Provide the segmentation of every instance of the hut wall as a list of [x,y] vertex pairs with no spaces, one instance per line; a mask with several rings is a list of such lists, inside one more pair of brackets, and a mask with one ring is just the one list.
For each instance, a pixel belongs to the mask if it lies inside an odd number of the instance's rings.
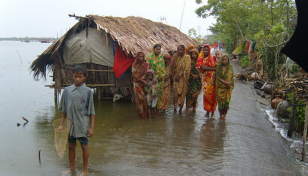
[[[126,97],[128,98],[132,96],[133,92],[133,86],[131,70],[127,70],[126,76],[122,79],[117,79],[112,70],[114,68],[110,67],[96,64],[92,63],[82,63],[84,64],[80,64],[84,66],[88,69],[88,74],[87,78],[85,82],[87,86],[92,88],[96,88],[96,91],[100,91],[102,97],[112,97],[116,93],[122,94]],[[74,65],[73,65],[66,64],[62,66],[61,71],[57,72],[57,77],[61,77],[61,80],[62,88],[73,84],[74,83],[73,76],[73,69]]]
[[72,34],[68,39],[64,41],[62,52],[62,57],[58,57],[57,62],[61,61],[57,68],[60,68],[54,70],[54,78],[61,78],[61,81],[55,79],[55,85],[61,84],[62,88],[73,84],[73,67],[78,64],[83,65],[88,69],[88,74],[87,78],[85,82],[88,87],[95,88],[96,94],[100,100],[100,97],[112,97],[116,93],[121,94],[128,98],[132,96],[133,92],[133,87],[131,71],[130,68],[127,72],[126,76],[122,79],[117,79],[113,72],[114,59],[113,46],[114,42],[110,36],[103,31],[99,31],[96,29],[90,27],[82,30],[77,33]]
[[105,31],[99,31],[96,29],[90,27],[85,29],[78,33],[75,33],[69,36],[65,41],[63,47],[63,57],[65,64],[86,63],[93,63],[106,66],[113,67],[114,61],[113,45],[113,41],[110,35],[105,35]]

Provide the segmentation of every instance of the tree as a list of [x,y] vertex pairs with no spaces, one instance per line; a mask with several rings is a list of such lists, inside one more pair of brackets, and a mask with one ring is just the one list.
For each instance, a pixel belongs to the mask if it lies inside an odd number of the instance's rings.
[[188,33],[189,37],[193,38],[200,42],[201,42],[202,38],[202,36],[197,34],[197,32],[194,28],[190,28],[192,29],[189,29]]
[[[266,66],[265,71],[270,74],[268,75],[270,80],[276,80],[278,72],[281,66],[285,61],[285,57],[280,55],[279,52],[282,45],[276,46],[277,44],[282,43],[288,39],[294,31],[295,27],[296,15],[297,15],[294,2],[290,0],[208,0],[208,4],[200,6],[196,11],[196,14],[200,17],[205,18],[212,16],[217,19],[217,23],[210,27],[210,31],[226,44],[227,50],[228,52],[232,52],[237,45],[243,41],[248,40],[257,41],[257,51],[259,55],[261,54],[265,56],[263,61]],[[196,4],[202,4],[203,0],[196,0]],[[275,47],[271,47],[273,44]]]

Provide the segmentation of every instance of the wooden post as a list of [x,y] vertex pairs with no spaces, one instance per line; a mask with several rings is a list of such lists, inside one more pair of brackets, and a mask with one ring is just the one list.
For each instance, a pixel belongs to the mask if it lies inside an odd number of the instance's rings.
[[54,87],[54,101],[56,108],[58,105],[58,94],[57,89],[58,88]]
[[297,103],[296,99],[296,95],[294,92],[293,96],[292,105],[292,111],[290,116],[290,120],[288,129],[287,136],[291,138],[292,136],[292,134],[294,130],[294,124],[296,113],[296,108],[295,104],[297,104],[296,101]]
[[101,100],[101,96],[102,98],[101,93],[101,88],[99,87],[95,88],[97,89],[97,96],[98,100]]
[[308,117],[308,100],[306,100],[306,104],[305,115],[305,122],[304,129],[303,138],[303,142],[302,157],[302,161],[305,161],[306,151],[306,145],[307,133]]

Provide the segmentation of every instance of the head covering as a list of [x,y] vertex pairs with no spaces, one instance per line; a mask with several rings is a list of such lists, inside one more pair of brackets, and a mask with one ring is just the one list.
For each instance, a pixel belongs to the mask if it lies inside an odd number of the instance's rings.
[[[153,81],[157,82],[157,78],[156,77],[153,69],[149,69],[148,68],[147,73],[151,73],[153,76],[152,82]],[[148,75],[146,75],[146,78],[147,82],[151,80],[148,79]]]
[[[228,55],[224,54],[221,59],[219,64],[218,65],[216,69],[216,85],[221,84],[221,82],[217,80],[220,78],[224,79],[224,80],[228,78],[232,79],[232,86],[234,86],[234,80],[231,78],[229,78],[234,76],[233,66],[230,63],[230,59]],[[228,59],[228,64],[225,65],[223,70],[223,67],[222,62],[224,57],[227,57]]]
[[[139,75],[145,75],[147,70],[148,64],[146,62],[145,54],[143,52],[139,51],[136,56],[135,59],[134,63],[132,64],[132,68],[133,67],[138,70],[139,70],[138,73],[139,71]],[[139,55],[142,54],[144,55],[144,62],[139,62]]]
[[[160,52],[158,56],[155,55],[154,48],[157,44],[155,44],[152,48],[152,49],[151,53],[147,56],[146,61],[149,65],[149,68],[153,69],[155,72],[155,76],[158,77],[164,77],[165,75],[165,64],[163,56],[162,56]],[[161,45],[160,43],[159,45]]]
[[[162,45],[158,43],[156,43],[155,45],[154,43],[152,50],[151,49],[151,54],[155,55],[155,47],[160,46],[161,49],[162,49]],[[160,55],[162,51],[162,50],[161,51],[158,55]]]
[[222,65],[223,58],[226,57],[228,58],[228,64],[226,65],[230,65],[230,59],[228,55],[224,54],[221,58],[219,64],[220,65]]
[[199,58],[204,58],[204,56],[203,51],[204,47],[208,47],[209,49],[208,57],[210,58],[211,56],[211,46],[209,44],[205,44],[202,48],[200,54],[199,53]]
[[154,77],[155,74],[153,69],[149,69],[148,68],[147,73],[152,73]]
[[198,59],[199,55],[199,51],[198,50],[194,48],[191,52],[190,55],[191,59],[192,57],[192,53],[195,52],[197,53],[197,58],[195,59]]
[[134,65],[141,64],[143,64],[139,62],[139,55],[142,54],[144,55],[144,63],[145,61],[145,57],[146,57],[144,53],[140,51],[139,51],[136,56],[135,59],[134,63],[132,64]]
[[190,55],[189,51],[192,47],[193,50],[195,48],[193,44],[189,44],[186,49],[185,52],[186,54]]

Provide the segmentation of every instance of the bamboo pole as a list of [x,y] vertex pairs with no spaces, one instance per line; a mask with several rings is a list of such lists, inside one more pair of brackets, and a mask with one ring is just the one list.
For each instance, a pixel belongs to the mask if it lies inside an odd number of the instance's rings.
[[58,88],[54,87],[54,103],[57,108],[58,103],[57,105],[58,99],[58,94],[57,89]]
[[[87,87],[104,87],[115,86],[115,84],[86,84]],[[73,84],[71,84],[61,84],[64,86],[69,86]]]
[[96,88],[97,92],[97,94],[98,98],[97,96],[98,100],[101,100],[102,95],[101,94],[101,88],[99,87]]
[[305,115],[305,123],[304,127],[303,142],[302,157],[302,161],[305,161],[306,151],[306,145],[307,133],[308,117],[308,100],[306,100],[306,104]]
[[294,92],[293,96],[292,105],[292,111],[291,113],[289,125],[287,135],[288,137],[292,137],[292,135],[294,128],[294,124],[296,112],[296,108],[295,104],[297,104],[296,101],[296,95]]
[[[113,72],[113,70],[101,70],[91,69],[87,69],[87,71],[92,72]],[[64,67],[67,69],[72,69],[75,67]]]

